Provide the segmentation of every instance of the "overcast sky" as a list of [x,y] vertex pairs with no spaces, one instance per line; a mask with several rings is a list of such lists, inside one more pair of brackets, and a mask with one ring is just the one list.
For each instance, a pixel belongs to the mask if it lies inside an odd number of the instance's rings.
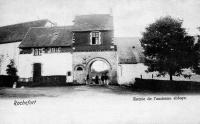
[[182,19],[184,20],[183,25],[191,35],[196,35],[200,33],[197,29],[200,25],[200,0],[0,0],[0,26],[8,25],[23,22],[36,20],[41,19],[48,19],[54,22],[57,22],[58,25],[71,25],[73,19],[75,15],[86,14],[93,14],[98,13],[103,14],[112,12],[114,17],[115,36],[122,36],[126,37],[126,36],[130,37],[141,36],[141,34],[145,29],[146,26],[162,16],[169,15],[173,17]]

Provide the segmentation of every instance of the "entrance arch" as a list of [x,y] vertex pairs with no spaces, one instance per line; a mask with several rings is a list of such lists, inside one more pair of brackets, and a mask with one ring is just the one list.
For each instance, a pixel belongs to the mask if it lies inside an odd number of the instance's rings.
[[[112,67],[111,65],[106,59],[102,58],[93,58],[95,59],[91,59],[86,65],[86,70],[87,68],[86,72],[89,77],[89,81],[91,81],[88,83],[94,83],[98,84],[102,83],[101,80],[101,78],[103,75],[106,76],[104,75],[108,76],[108,77],[110,80]],[[96,79],[98,78],[99,80]]]

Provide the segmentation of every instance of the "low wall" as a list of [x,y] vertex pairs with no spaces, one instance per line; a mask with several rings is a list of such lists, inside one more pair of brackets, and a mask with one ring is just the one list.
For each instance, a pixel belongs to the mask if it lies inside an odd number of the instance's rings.
[[19,87],[23,86],[27,87],[26,86],[30,87],[45,86],[64,86],[66,83],[66,76],[64,75],[55,75],[51,76],[46,76],[36,77],[32,80],[34,81],[25,82],[19,81],[17,86]]
[[12,87],[15,81],[16,83],[18,79],[18,77],[16,76],[12,76],[4,75],[0,75],[0,87]]
[[160,92],[167,91],[171,91],[175,92],[184,91],[200,91],[200,82],[188,81],[173,81],[161,80],[145,79],[141,79],[137,78],[136,77],[135,82],[132,86],[135,90],[140,90],[157,91],[162,91]]

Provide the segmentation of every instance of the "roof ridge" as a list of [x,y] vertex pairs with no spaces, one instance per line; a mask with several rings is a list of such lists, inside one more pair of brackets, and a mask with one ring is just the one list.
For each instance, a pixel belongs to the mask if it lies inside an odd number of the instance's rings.
[[24,22],[13,24],[6,25],[4,26],[0,26],[0,28],[8,27],[12,26],[16,26],[17,25],[30,23],[34,22],[45,21],[50,21],[47,19],[40,19],[42,20],[38,20],[32,21]]
[[113,37],[116,38],[142,38],[139,36],[132,36],[134,37],[130,36],[124,37],[126,36],[120,37],[121,36],[117,37]]
[[97,16],[101,15],[105,15],[112,16],[112,15],[108,13],[109,14],[87,14],[75,15],[75,17],[80,16],[93,16],[97,15]]
[[46,27],[43,26],[39,27],[31,27],[31,29],[34,28],[34,29],[39,28],[41,29],[50,28],[48,29],[53,28],[62,28],[73,27],[73,25],[68,25],[70,26],[58,26]]

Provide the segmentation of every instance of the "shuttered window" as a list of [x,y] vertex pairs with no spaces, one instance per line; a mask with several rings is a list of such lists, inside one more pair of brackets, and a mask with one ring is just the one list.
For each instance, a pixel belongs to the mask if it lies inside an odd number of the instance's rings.
[[100,34],[100,32],[96,31],[95,32],[91,32],[90,35],[90,40],[91,40],[90,44],[93,45],[97,45],[101,44],[100,40],[101,41],[100,37],[101,39]]

